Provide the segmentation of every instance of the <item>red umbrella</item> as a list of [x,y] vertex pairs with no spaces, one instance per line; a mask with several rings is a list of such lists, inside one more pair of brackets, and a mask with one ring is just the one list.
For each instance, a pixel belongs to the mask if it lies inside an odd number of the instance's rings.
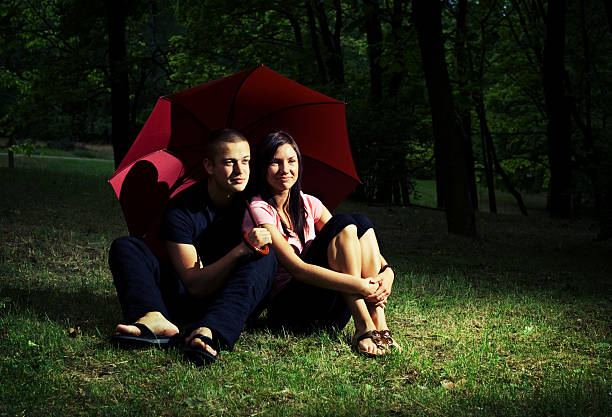
[[359,181],[351,155],[345,120],[345,104],[301,85],[263,66],[257,67],[180,92],[160,98],[132,146],[110,180],[123,209],[130,235],[146,237],[149,244],[154,247],[160,218],[168,199],[203,177],[202,150],[208,134],[215,129],[229,127],[241,131],[253,146],[266,134],[276,130],[287,130],[295,139],[303,156],[304,171],[303,188],[305,192],[317,196],[332,210],[355,188]]

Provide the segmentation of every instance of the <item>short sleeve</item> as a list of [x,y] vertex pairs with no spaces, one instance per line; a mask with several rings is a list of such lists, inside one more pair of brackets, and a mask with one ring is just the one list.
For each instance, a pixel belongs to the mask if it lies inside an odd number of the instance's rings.
[[194,235],[195,226],[192,218],[187,211],[179,208],[173,208],[166,211],[160,229],[160,238],[163,240],[178,243],[193,244],[195,236]]
[[318,222],[322,215],[322,211],[323,205],[321,201],[317,198],[311,195],[303,194],[303,196],[307,210],[312,216],[314,223]]
[[250,205],[251,211],[256,224],[254,224],[247,209],[246,209],[243,220],[243,231],[250,231],[256,225],[268,224],[277,227],[278,217],[276,210],[268,203],[258,198],[254,198]]

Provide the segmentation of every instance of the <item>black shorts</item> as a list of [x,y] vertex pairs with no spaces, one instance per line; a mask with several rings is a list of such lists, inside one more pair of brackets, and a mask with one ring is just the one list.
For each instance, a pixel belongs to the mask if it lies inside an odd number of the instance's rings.
[[[350,313],[341,293],[336,291],[315,286],[292,279],[271,301],[268,307],[268,318],[272,327],[281,327],[298,332],[310,332],[318,330],[342,330],[350,319]],[[324,226],[310,245],[304,258],[305,262],[323,267],[329,268],[327,254],[328,246],[336,235],[349,225],[355,225],[357,229],[357,234],[360,239],[368,229],[373,228],[371,221],[365,216],[360,214],[341,214],[333,216]]]

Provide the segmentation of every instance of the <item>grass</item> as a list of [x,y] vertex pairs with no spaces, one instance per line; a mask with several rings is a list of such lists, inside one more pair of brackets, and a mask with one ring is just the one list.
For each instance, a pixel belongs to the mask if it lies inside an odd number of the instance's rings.
[[374,207],[347,201],[338,210],[366,212],[374,221],[383,251],[398,273],[388,311],[390,324],[404,348],[402,352],[375,360],[357,356],[348,349],[351,325],[340,334],[322,333],[307,337],[275,333],[263,329],[245,331],[233,352],[224,352],[221,360],[209,368],[196,368],[172,351],[118,351],[106,343],[121,314],[105,258],[112,238],[127,233],[119,206],[107,181],[113,169],[111,161],[22,158],[14,170],[8,170],[4,159],[0,164],[0,416],[28,415],[307,415],[540,416],[612,416],[612,286],[610,280],[610,243],[595,242],[596,227],[588,219],[552,220],[536,209],[528,216],[478,213],[479,238],[473,240],[447,235],[443,212],[426,208]]

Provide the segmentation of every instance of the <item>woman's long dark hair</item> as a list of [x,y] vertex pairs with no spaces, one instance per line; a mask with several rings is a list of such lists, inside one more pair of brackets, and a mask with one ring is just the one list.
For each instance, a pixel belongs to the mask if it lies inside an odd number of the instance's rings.
[[[279,147],[285,144],[291,145],[296,152],[299,166],[298,171],[298,177],[296,183],[290,188],[289,203],[289,214],[293,223],[294,232],[295,232],[304,246],[305,238],[304,230],[306,222],[304,203],[301,196],[301,186],[303,166],[301,153],[295,141],[289,133],[282,131],[277,131],[267,135],[259,142],[255,160],[257,185],[263,200],[274,206],[275,204],[269,185],[266,180],[267,170],[270,163]],[[283,230],[286,235],[290,234],[290,227],[281,220]]]

